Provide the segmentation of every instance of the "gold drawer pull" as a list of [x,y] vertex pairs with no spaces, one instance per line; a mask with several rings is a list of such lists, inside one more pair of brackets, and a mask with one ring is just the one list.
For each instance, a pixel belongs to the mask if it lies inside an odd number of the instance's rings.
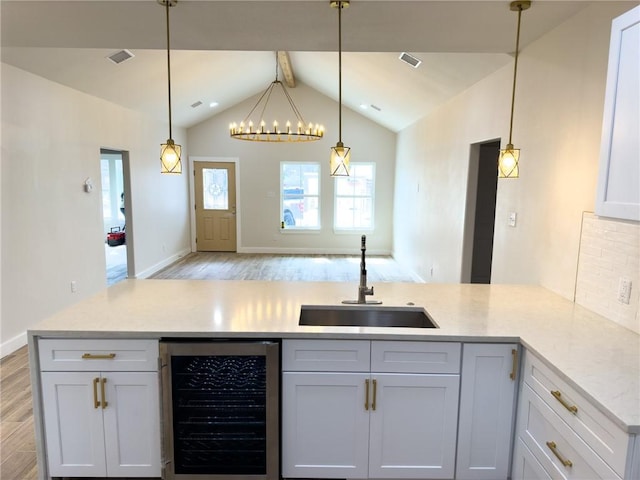
[[368,410],[369,408],[369,379],[365,379],[365,410]]
[[96,409],[100,406],[100,402],[98,399],[97,386],[100,380],[100,379],[96,377],[96,378],[93,379],[93,388],[94,404],[94,408]]
[[373,386],[373,393],[372,410],[374,411],[376,410],[376,406],[377,388],[377,380],[375,379],[372,380]]
[[116,357],[116,353],[102,354],[97,354],[85,353],[82,355],[82,359],[112,359]]
[[562,397],[562,395],[560,391],[550,391],[551,394],[568,410],[575,415],[578,411],[578,407],[574,405],[569,405]]
[[552,441],[550,442],[545,442],[548,447],[557,458],[564,466],[568,467],[572,467],[572,463],[570,460],[563,458],[559,452],[557,450],[557,445]]

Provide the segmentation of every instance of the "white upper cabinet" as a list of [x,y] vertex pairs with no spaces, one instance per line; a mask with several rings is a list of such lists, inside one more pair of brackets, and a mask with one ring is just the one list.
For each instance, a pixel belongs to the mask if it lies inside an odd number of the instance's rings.
[[640,59],[640,5],[613,20],[612,27],[606,88],[599,171],[595,212],[597,215],[639,221],[640,217]]

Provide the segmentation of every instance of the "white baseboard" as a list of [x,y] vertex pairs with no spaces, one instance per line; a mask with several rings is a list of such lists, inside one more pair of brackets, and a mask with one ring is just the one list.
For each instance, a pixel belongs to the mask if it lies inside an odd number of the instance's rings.
[[[289,248],[267,247],[238,247],[238,253],[272,254],[291,255],[360,255],[361,253],[360,249],[321,249],[313,247],[314,248]],[[389,256],[392,254],[387,250],[375,250],[367,249],[366,256]]]
[[136,274],[135,279],[145,279],[166,267],[174,263],[185,256],[191,252],[190,248],[186,248],[175,254],[169,257],[147,269],[141,272]]
[[27,344],[27,336],[26,331],[0,344],[0,358],[4,357],[14,352],[20,348]]

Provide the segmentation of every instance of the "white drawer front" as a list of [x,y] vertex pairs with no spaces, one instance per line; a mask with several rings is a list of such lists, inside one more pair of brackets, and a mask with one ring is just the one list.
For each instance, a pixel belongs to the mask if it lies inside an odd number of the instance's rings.
[[616,480],[621,479],[586,443],[582,441],[568,425],[559,418],[543,400],[526,385],[524,385],[521,398],[518,430],[520,437],[543,467],[555,478],[582,480]]
[[339,372],[368,372],[370,368],[370,340],[284,340],[282,346],[282,363],[284,371],[316,371]]
[[549,406],[556,413],[599,455],[622,477],[624,473],[629,439],[629,435],[620,428],[571,387],[545,364],[529,352],[525,355],[524,374],[524,380]]
[[371,371],[375,372],[392,373],[429,373],[456,374],[460,373],[461,343],[434,342],[372,341],[371,350]]
[[41,371],[157,371],[159,353],[158,340],[104,339],[39,339],[38,344]]

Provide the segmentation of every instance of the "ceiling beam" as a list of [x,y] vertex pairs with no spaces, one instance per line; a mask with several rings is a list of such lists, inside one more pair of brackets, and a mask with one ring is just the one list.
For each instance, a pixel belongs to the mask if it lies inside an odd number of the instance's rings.
[[278,63],[283,73],[287,87],[294,88],[296,85],[295,79],[290,60],[289,55],[287,51],[277,51],[277,57]]

